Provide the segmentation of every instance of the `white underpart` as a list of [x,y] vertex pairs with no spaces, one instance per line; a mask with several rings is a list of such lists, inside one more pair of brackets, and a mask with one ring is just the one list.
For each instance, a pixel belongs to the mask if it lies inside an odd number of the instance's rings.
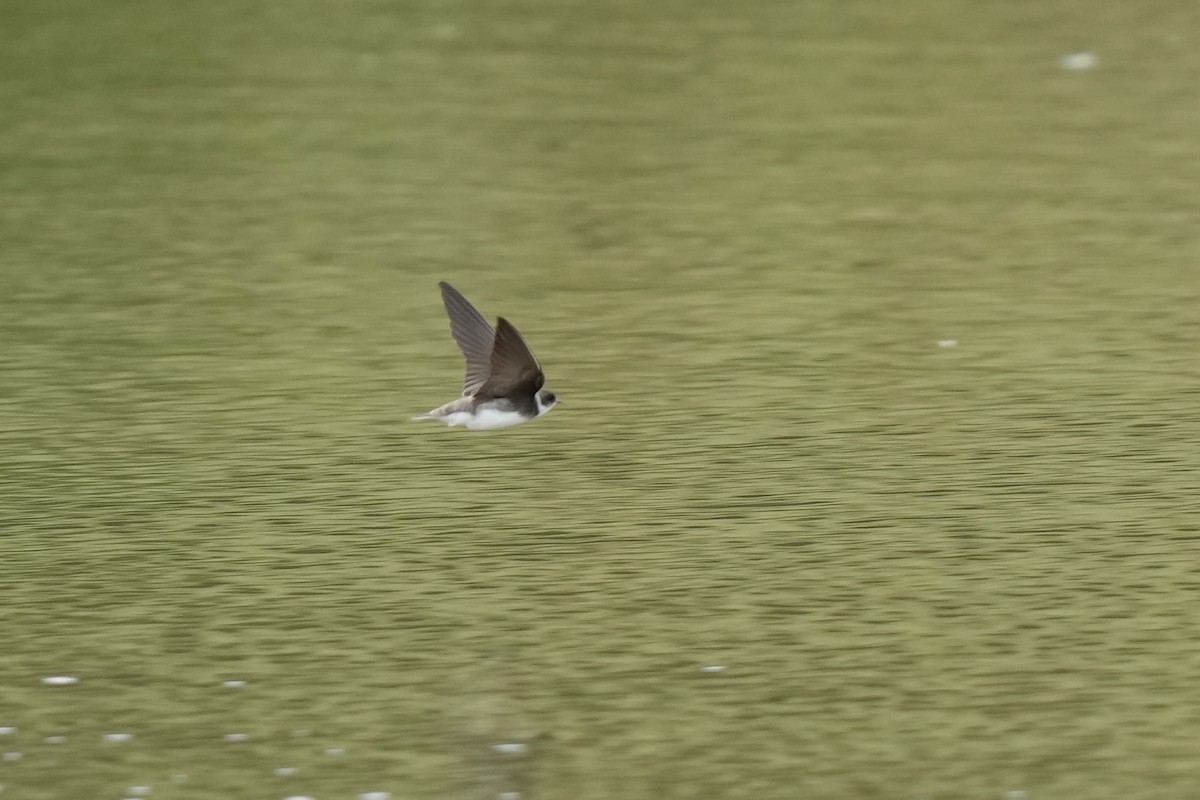
[[444,419],[449,426],[465,425],[468,429],[493,429],[513,426],[524,422],[527,418],[515,412],[483,408],[474,413],[468,412],[454,412],[447,415]]
[[[494,429],[514,426],[530,419],[514,411],[491,408],[482,408],[473,412],[468,410],[446,412],[441,409],[435,409],[427,413],[414,416],[413,420],[439,420],[450,426],[464,426],[470,429]],[[546,404],[539,395],[534,397],[539,417],[548,412],[557,402]],[[448,405],[457,405],[457,402]]]

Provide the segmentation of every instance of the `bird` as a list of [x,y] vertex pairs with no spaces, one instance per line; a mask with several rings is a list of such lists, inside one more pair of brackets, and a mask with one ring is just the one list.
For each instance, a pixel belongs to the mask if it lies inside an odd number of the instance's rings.
[[412,420],[437,420],[452,426],[464,426],[469,429],[493,429],[513,426],[543,415],[560,402],[556,394],[544,388],[545,376],[537,359],[517,329],[505,317],[499,317],[494,329],[484,317],[462,294],[444,280],[439,285],[450,323],[451,334],[466,359],[466,373],[461,397],[423,414],[415,415]]

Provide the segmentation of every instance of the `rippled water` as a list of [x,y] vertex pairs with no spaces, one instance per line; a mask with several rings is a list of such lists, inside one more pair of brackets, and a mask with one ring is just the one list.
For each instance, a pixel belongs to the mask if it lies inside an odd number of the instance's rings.
[[[1189,5],[1167,3],[1158,16],[1064,3],[977,8],[946,1],[906,10],[892,4],[428,5],[401,10],[363,4],[200,4],[184,9],[139,2],[26,10],[0,34],[5,94],[0,339],[0,743],[3,798],[317,798],[1186,798],[1200,782],[1195,626],[1200,548],[1197,273],[1195,50],[1179,39]],[[530,338],[564,404],[529,426],[480,434],[407,421],[455,395],[462,372],[435,286],[449,278],[491,316],[505,314]],[[1100,54],[1094,68],[1063,70],[1060,59],[1085,47]]]

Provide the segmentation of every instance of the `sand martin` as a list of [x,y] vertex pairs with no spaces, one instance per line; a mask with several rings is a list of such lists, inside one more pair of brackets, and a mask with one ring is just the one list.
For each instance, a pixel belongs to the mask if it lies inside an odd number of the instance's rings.
[[555,394],[543,389],[544,373],[531,350],[515,327],[503,317],[498,318],[497,328],[493,328],[476,308],[461,294],[445,281],[440,286],[444,304],[450,320],[451,334],[466,358],[466,373],[462,397],[412,419],[440,420],[451,426],[463,425],[471,429],[487,429],[513,426],[544,414],[559,402]]

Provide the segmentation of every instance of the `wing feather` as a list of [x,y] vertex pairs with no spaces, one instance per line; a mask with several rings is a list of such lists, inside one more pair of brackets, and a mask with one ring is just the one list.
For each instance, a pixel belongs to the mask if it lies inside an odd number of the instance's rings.
[[498,322],[490,359],[490,370],[487,380],[479,389],[477,397],[481,399],[502,397],[534,395],[544,385],[544,374],[535,356],[517,329],[502,316]]
[[473,395],[487,382],[492,364],[493,345],[496,338],[496,332],[479,311],[460,293],[445,281],[439,283],[444,303],[450,322],[452,336],[463,353],[466,360],[466,369],[463,392],[464,396]]

